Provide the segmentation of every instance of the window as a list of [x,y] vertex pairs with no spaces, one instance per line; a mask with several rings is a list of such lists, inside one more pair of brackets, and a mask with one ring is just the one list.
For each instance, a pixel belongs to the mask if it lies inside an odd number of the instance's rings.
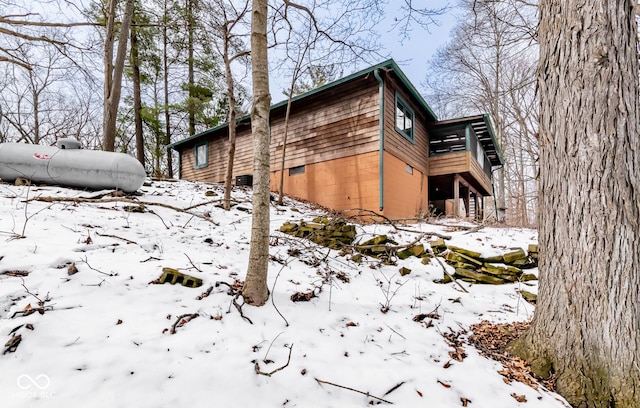
[[289,176],[295,175],[298,174],[304,174],[305,172],[305,165],[303,165],[301,166],[293,167],[289,169]]
[[204,168],[208,166],[208,142],[204,142],[199,144],[195,145],[194,149],[195,155],[195,168],[197,169]]
[[396,125],[395,126],[397,131],[413,144],[414,142],[414,114],[413,110],[409,107],[408,103],[398,94],[396,94],[396,110],[395,108]]
[[405,169],[407,173],[412,175],[413,173],[413,167],[411,165],[407,164],[406,165]]

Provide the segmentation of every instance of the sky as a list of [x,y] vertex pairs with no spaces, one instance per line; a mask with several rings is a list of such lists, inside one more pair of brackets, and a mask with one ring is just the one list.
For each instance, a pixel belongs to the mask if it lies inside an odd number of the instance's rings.
[[[393,20],[398,12],[396,4],[389,4],[387,8],[387,14],[379,29],[380,41],[383,46],[382,54],[387,54],[396,61],[407,77],[421,93],[425,94],[423,84],[428,72],[428,63],[439,47],[445,45],[449,38],[449,34],[456,22],[456,9],[453,7],[444,14],[436,18],[437,25],[431,25],[427,29],[414,25],[409,37],[403,40],[399,36],[397,30],[393,30]],[[272,102],[276,103],[285,99],[282,89],[287,89],[289,85],[289,78],[279,77],[274,75],[270,78]],[[370,66],[363,62],[357,66],[345,69],[343,77]],[[371,64],[382,62],[382,59]]]

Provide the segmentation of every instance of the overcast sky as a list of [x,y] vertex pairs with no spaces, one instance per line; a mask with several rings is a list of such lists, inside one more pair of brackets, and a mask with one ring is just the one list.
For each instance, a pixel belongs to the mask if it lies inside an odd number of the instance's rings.
[[[455,9],[451,9],[448,13],[437,18],[439,26],[434,25],[430,26],[428,31],[420,27],[415,27],[408,38],[401,42],[397,30],[393,32],[392,27],[394,15],[390,12],[379,30],[382,44],[384,47],[383,54],[388,53],[398,64],[402,70],[417,89],[424,95],[422,84],[426,78],[428,63],[438,48],[447,42],[449,34],[455,23]],[[272,103],[276,103],[285,99],[282,89],[288,89],[290,78],[282,78],[272,75],[271,80],[271,89]],[[356,67],[345,68],[343,76],[347,76],[369,66],[365,62]],[[388,9],[393,12],[393,6],[389,4]]]

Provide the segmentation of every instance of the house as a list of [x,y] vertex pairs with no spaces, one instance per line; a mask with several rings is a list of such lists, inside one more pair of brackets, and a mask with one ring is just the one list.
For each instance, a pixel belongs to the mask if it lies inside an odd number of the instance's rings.
[[[284,193],[337,210],[364,209],[374,211],[392,219],[411,218],[435,209],[446,214],[482,218],[485,198],[492,195],[492,169],[503,163],[488,115],[483,115],[440,121],[422,97],[393,60],[388,60],[296,97],[292,99],[284,167]],[[228,128],[225,124],[169,145],[180,154],[180,174],[183,179],[211,182],[224,181],[227,158]],[[271,106],[270,122],[271,142],[271,190],[278,191],[283,144],[284,124],[287,101]],[[237,120],[237,137],[234,167],[234,177],[252,174],[252,144],[250,116]]]

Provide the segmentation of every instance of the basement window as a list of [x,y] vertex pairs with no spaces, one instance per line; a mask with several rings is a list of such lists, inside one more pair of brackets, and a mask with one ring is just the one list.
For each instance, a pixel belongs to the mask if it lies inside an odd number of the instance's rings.
[[208,142],[198,143],[194,148],[195,160],[195,168],[198,169],[204,168],[208,166]]
[[305,172],[305,165],[301,165],[303,166],[298,166],[290,168],[289,171],[289,176],[300,174],[304,174]]
[[396,130],[406,139],[412,143],[414,143],[414,111],[410,108],[408,103],[398,94],[396,92],[395,126]]
[[406,163],[406,168],[405,168],[407,173],[412,175],[413,173],[413,167],[411,165],[407,164]]

